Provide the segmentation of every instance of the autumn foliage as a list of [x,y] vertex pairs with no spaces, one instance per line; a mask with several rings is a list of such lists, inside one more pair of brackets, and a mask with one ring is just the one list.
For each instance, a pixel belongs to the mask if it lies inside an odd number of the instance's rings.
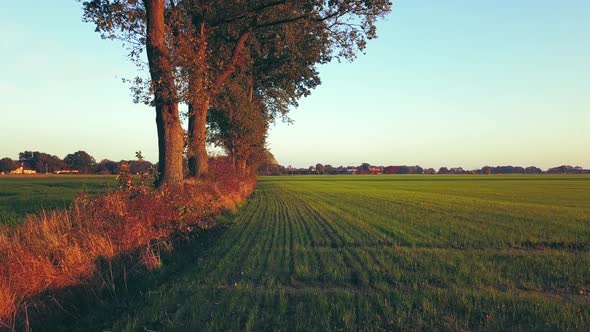
[[160,266],[159,252],[171,248],[171,235],[191,232],[196,229],[207,229],[215,226],[215,216],[225,210],[233,210],[251,194],[255,186],[255,179],[232,175],[231,168],[222,160],[212,161],[211,177],[198,183],[186,184],[181,189],[169,190],[163,188],[157,189],[147,186],[135,186],[110,192],[97,197],[79,196],[68,210],[46,212],[27,216],[25,223],[20,227],[3,229],[0,233],[0,329],[7,328],[22,315],[25,308],[43,300],[39,295],[49,290],[55,290],[74,285],[91,284],[95,279],[97,260],[101,259],[109,261],[122,256],[128,261],[142,264],[151,270]]

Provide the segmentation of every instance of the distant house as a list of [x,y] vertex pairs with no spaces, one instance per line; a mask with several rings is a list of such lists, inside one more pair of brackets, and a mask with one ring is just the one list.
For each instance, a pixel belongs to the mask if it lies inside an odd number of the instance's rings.
[[19,165],[20,166],[16,169],[10,172],[10,174],[35,174],[37,173],[35,169],[34,169],[32,165],[32,161],[27,159],[22,159],[18,161]]
[[395,166],[388,166],[384,168],[383,171],[384,174],[397,174],[398,172],[397,167]]
[[369,167],[368,172],[369,170],[369,174],[383,174],[383,168],[381,167]]

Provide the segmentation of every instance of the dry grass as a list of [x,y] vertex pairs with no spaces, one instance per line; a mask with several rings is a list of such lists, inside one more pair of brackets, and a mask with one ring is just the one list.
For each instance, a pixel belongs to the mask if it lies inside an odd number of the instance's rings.
[[159,249],[170,249],[170,236],[176,232],[185,232],[197,228],[209,228],[215,225],[215,216],[223,210],[233,210],[251,194],[255,186],[255,178],[228,176],[222,163],[213,163],[211,180],[185,186],[179,190],[158,190],[147,187],[137,187],[126,190],[118,190],[97,197],[79,196],[69,210],[46,212],[27,216],[26,222],[21,227],[0,229],[0,328],[11,326],[28,304],[45,291],[93,282],[93,276],[96,272],[96,261],[101,258],[109,261],[116,257],[128,255],[127,259],[138,262],[151,269],[160,267]]

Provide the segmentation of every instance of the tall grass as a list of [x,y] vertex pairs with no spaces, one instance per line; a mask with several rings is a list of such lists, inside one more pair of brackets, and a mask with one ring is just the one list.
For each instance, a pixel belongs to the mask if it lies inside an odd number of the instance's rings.
[[25,222],[22,226],[0,229],[0,326],[9,327],[14,326],[15,322],[26,318],[28,306],[43,305],[43,293],[74,285],[89,284],[100,282],[95,277],[98,260],[112,261],[116,257],[124,256],[124,260],[141,264],[150,269],[158,267],[160,251],[170,249],[170,238],[172,234],[190,232],[195,229],[206,229],[215,225],[215,216],[224,210],[234,210],[255,188],[255,179],[233,176],[222,162],[214,162],[212,166],[212,176],[210,180],[188,185],[173,191],[165,189],[159,190],[145,186],[139,186],[124,190],[120,189],[93,198],[83,194],[76,198],[71,208],[27,215]]

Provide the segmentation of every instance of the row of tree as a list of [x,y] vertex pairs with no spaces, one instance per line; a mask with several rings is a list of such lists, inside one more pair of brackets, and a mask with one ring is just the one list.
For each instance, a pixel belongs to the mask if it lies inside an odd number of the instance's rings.
[[[206,177],[208,170],[208,158],[206,144],[210,142],[223,147],[237,169],[253,169],[259,156],[263,156],[268,123],[278,116],[284,116],[300,97],[308,95],[320,82],[316,65],[329,62],[332,58],[353,59],[356,53],[364,49],[367,39],[376,38],[376,20],[390,11],[391,3],[387,0],[306,0],[241,0],[235,1],[213,0],[83,0],[84,20],[93,23],[102,37],[122,40],[130,51],[130,58],[142,67],[149,68],[149,78],[141,77],[132,80],[136,102],[142,101],[155,106],[159,153],[157,185],[179,185],[184,180],[182,168],[183,157],[187,157],[190,177]],[[188,129],[185,136],[180,123],[179,103],[188,104]],[[140,55],[145,48],[147,57],[147,67]]]
[[0,173],[9,173],[20,167],[22,162],[25,168],[36,171],[38,173],[53,173],[61,171],[76,171],[83,174],[118,174],[121,167],[124,163],[128,167],[128,171],[133,174],[142,174],[151,173],[155,170],[155,165],[148,161],[144,160],[139,151],[137,154],[138,159],[134,160],[129,160],[113,161],[106,159],[96,162],[94,157],[84,151],[78,151],[67,155],[62,159],[55,155],[37,151],[26,151],[19,153],[19,161],[7,157],[0,159]]
[[470,170],[465,170],[460,167],[456,168],[450,168],[442,167],[438,170],[437,174],[545,174],[579,174],[590,173],[590,171],[579,166],[562,165],[554,168],[550,168],[545,171],[538,167],[534,166],[525,167],[515,166],[485,166],[480,169]]
[[[562,165],[544,171],[540,168],[533,166],[526,167],[514,166],[485,166],[480,169],[465,170],[461,167],[440,167],[438,171],[433,168],[423,168],[419,165],[411,166],[402,165],[398,166],[373,166],[368,163],[364,163],[358,166],[337,166],[318,164],[304,168],[285,167],[279,164],[269,150],[261,149],[260,156],[248,156],[248,158],[257,158],[257,174],[262,175],[315,174],[335,175],[340,174],[368,174],[372,173],[393,174],[544,174],[583,174],[590,173],[590,170],[577,166]],[[37,151],[25,151],[19,153],[19,161],[7,157],[0,159],[0,173],[9,173],[19,167],[22,160],[27,163],[26,167],[39,173],[51,173],[67,170],[75,170],[85,174],[118,174],[123,164],[127,166],[129,172],[133,174],[151,174],[157,169],[157,165],[143,159],[140,150],[136,154],[137,160],[129,160],[113,161],[106,158],[97,163],[94,157],[84,151],[78,151],[67,155],[62,159],[55,155]],[[237,149],[237,144],[247,144],[238,138],[233,138],[238,152],[234,155],[239,155],[254,150],[249,147]],[[238,136],[244,134],[239,132],[225,131],[223,135],[229,136],[233,135]],[[188,159],[184,158],[183,173],[188,174]]]
[[590,170],[577,166],[564,165],[552,168],[545,171],[535,166],[526,167],[514,166],[485,166],[480,169],[466,170],[461,167],[440,167],[437,171],[433,168],[423,168],[417,165],[413,166],[399,165],[401,166],[373,166],[367,163],[364,163],[358,166],[337,166],[317,164],[306,168],[299,168],[287,167],[280,165],[273,159],[267,159],[271,161],[263,162],[258,170],[258,175],[276,175],[321,174],[331,175],[346,174],[545,174],[590,174]]

